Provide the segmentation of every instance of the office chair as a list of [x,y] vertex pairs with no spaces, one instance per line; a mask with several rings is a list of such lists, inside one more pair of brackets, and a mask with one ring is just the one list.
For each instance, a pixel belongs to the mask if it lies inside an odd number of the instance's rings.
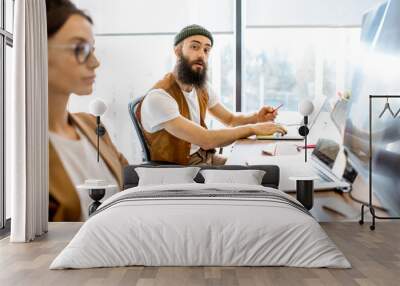
[[145,96],[141,96],[128,104],[129,114],[137,134],[141,145],[142,157],[143,162],[151,162],[150,158],[150,151],[147,145],[142,129],[141,125],[137,117],[135,112],[138,105],[144,97]]
[[[145,96],[141,96],[128,104],[129,114],[137,134],[141,145],[142,153],[142,158],[143,162],[151,164],[161,164],[166,165],[173,164],[168,162],[152,161],[149,159],[151,158],[149,149],[143,133],[141,124],[137,118],[136,115],[136,109],[138,105],[142,100]],[[223,147],[222,149],[222,146],[219,150],[219,154],[222,154]]]

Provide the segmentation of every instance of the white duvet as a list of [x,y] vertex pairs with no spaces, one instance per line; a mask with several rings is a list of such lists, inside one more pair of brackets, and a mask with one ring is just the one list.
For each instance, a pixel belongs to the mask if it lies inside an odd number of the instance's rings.
[[246,190],[263,191],[271,195],[278,195],[298,204],[293,198],[278,190],[259,186],[223,184],[186,184],[158,186],[138,187],[126,190],[111,197],[102,204],[98,212],[87,221],[67,246],[50,265],[50,269],[108,267],[135,265],[158,266],[278,266],[351,268],[350,264],[313,217],[298,208],[278,200],[249,197],[193,197],[187,196],[167,198],[147,198],[128,200],[120,200],[140,192],[177,190],[206,193],[210,189],[235,192]]

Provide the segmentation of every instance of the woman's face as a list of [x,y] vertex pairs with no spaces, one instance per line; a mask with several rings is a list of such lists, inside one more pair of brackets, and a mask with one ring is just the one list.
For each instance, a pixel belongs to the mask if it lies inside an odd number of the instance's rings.
[[100,65],[93,52],[94,38],[91,23],[85,18],[79,15],[71,15],[60,29],[52,37],[48,39],[48,66],[49,92],[57,94],[69,94],[73,93],[79,95],[87,95],[92,93],[95,76],[95,69]]

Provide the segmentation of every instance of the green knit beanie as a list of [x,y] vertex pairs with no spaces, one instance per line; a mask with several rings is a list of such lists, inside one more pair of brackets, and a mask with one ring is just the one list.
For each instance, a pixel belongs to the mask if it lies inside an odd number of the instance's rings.
[[213,46],[213,38],[211,32],[199,25],[194,24],[185,27],[177,34],[176,35],[174,39],[174,46],[178,45],[180,42],[187,38],[191,36],[197,35],[201,35],[206,37],[210,39],[211,43],[211,46]]

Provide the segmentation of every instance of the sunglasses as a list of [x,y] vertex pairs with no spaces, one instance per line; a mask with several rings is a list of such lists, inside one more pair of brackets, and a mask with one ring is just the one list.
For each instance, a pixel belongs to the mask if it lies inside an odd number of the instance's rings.
[[90,55],[94,53],[94,45],[91,44],[87,42],[79,42],[81,43],[73,44],[64,44],[66,45],[58,44],[54,44],[49,47],[56,48],[58,48],[72,50],[74,53],[76,59],[79,64],[85,64],[88,60],[90,56]]

